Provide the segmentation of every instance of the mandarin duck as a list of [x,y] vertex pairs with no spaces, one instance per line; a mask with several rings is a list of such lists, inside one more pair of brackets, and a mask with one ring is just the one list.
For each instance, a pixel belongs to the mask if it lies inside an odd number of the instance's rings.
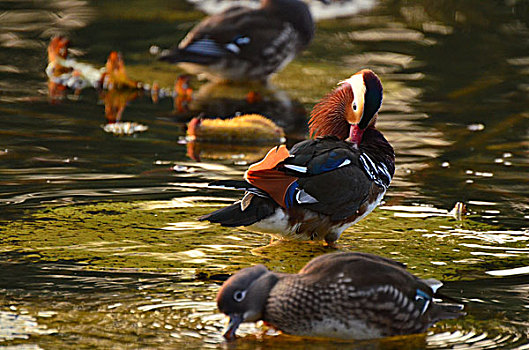
[[200,74],[211,80],[222,81],[233,81],[266,80],[268,76],[284,67],[303,49],[309,44],[313,37],[315,28],[311,14],[306,4],[299,0],[261,0],[261,8],[255,9],[238,6],[229,9],[205,19],[192,29],[176,48],[169,50],[164,50],[159,57],[160,60],[180,64],[184,69],[194,74]]
[[442,283],[434,279],[423,280],[409,273],[403,264],[390,259],[366,253],[340,252],[322,255],[312,260],[296,274],[274,273],[262,265],[245,268],[232,275],[223,285],[217,295],[217,304],[220,311],[229,316],[230,321],[224,336],[230,340],[235,338],[235,333],[240,323],[262,320],[269,325],[285,333],[301,336],[309,336],[348,339],[371,339],[389,336],[422,333],[439,320],[456,318],[465,314],[461,304],[441,303],[433,299]]
[[213,182],[211,186],[234,188],[246,191],[244,198],[229,206],[198,218],[230,227],[247,225],[251,229],[268,233],[283,238],[301,240],[323,240],[332,245],[344,230],[370,213],[381,201],[389,185],[395,170],[393,148],[374,126],[382,100],[382,86],[378,77],[370,70],[362,70],[340,84],[338,88],[322,99],[313,109],[309,123],[310,132],[314,138],[297,143],[289,150],[283,145],[275,147],[261,161],[250,166],[244,175],[245,181],[228,180]]

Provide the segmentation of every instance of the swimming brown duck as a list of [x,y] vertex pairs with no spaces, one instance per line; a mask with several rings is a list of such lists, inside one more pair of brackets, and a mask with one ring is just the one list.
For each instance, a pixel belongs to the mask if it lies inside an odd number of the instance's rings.
[[393,260],[365,253],[339,252],[320,256],[312,260],[296,274],[274,273],[261,264],[242,269],[229,278],[218,292],[217,303],[219,310],[230,317],[229,326],[224,336],[229,339],[235,338],[235,332],[241,323],[262,320],[271,326],[286,333],[296,335],[348,339],[368,339],[425,332],[431,326],[440,320],[455,318],[464,315],[462,304],[441,303],[433,298],[442,283],[434,279],[423,280],[409,273],[402,264]]

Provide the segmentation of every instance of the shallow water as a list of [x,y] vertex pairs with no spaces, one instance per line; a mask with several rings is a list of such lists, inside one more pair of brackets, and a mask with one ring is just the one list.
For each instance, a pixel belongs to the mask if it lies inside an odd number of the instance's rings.
[[[273,79],[271,88],[224,86],[193,81],[194,100],[179,110],[168,97],[155,105],[147,95],[131,96],[121,119],[148,126],[148,131],[130,136],[115,136],[105,132],[105,97],[86,88],[77,96],[71,90],[63,101],[49,99],[45,73],[47,43],[52,34],[68,35],[78,60],[102,67],[110,50],[122,51],[131,78],[170,88],[180,70],[154,61],[149,46],[171,47],[204,15],[183,1],[69,1],[0,1],[0,166],[0,345],[32,349],[125,348],[324,348],[529,348],[529,230],[529,152],[529,56],[529,9],[523,1],[378,1],[352,17],[319,21],[317,35],[310,48]],[[289,145],[305,137],[308,110],[338,82],[363,67],[370,67],[380,74],[386,93],[377,125],[396,149],[398,170],[382,206],[342,235],[338,250],[372,252],[405,262],[413,273],[425,278],[434,277],[445,281],[444,293],[466,302],[468,317],[436,324],[427,334],[365,342],[340,342],[265,333],[251,324],[241,327],[239,340],[227,346],[221,336],[225,318],[216,311],[214,298],[222,280],[239,268],[262,262],[275,271],[295,272],[313,257],[333,250],[316,243],[274,242],[264,235],[197,222],[195,217],[236,199],[239,193],[205,188],[212,179],[240,178],[247,165],[265,154],[269,146],[228,148],[201,144],[200,162],[189,157],[187,146],[181,142],[188,119],[199,114],[227,116],[240,112],[262,112],[286,128]],[[457,201],[466,203],[470,215],[458,221],[448,213]],[[247,103],[248,89],[260,91],[263,102]]]

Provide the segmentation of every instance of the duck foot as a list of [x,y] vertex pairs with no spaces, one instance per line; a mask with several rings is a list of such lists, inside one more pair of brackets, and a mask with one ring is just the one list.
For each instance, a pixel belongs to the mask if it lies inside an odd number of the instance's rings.
[[336,241],[332,242],[325,242],[323,246],[326,248],[328,248],[330,250],[340,250],[341,248],[341,246],[336,243]]

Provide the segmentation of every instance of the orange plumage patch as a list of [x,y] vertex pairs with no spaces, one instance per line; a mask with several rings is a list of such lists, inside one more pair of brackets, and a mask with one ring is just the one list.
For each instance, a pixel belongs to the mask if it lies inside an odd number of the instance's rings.
[[280,171],[276,170],[277,165],[290,156],[290,155],[285,145],[275,147],[270,150],[263,160],[250,166],[246,172],[244,177],[249,183],[266,192],[281,206],[285,208],[285,195],[289,186],[298,179],[297,177],[289,176]]
[[248,171],[254,171],[267,170],[275,168],[279,163],[283,161],[291,155],[285,145],[281,145],[273,148],[269,151],[263,160],[257,163],[253,164],[249,167]]
[[53,38],[52,39],[48,47],[48,62],[53,62],[57,60],[57,58],[66,59],[68,55],[68,50],[70,43],[68,39],[64,37],[58,36]]

